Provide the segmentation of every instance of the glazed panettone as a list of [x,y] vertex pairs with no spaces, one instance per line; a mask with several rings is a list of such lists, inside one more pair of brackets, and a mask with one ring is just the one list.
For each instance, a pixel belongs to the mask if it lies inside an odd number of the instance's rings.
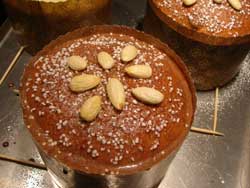
[[38,51],[42,49],[43,46],[47,44],[52,40],[61,35],[78,28],[81,27],[93,25],[106,24],[110,23],[111,17],[111,0],[65,0],[4,0],[6,7],[7,12],[18,40],[21,45],[25,45],[26,49],[29,53],[34,54]]
[[[154,11],[160,19],[173,29],[184,36],[192,39],[198,41],[212,45],[224,45],[241,44],[250,41],[250,0],[222,0],[220,4],[214,0],[200,0],[192,1],[195,3],[188,6],[184,4],[186,0],[149,0],[149,2]],[[236,6],[234,2],[240,2],[240,5]]]
[[155,164],[169,155],[179,147],[188,133],[193,120],[196,102],[194,88],[187,71],[179,57],[165,45],[156,39],[144,33],[123,26],[96,26],[88,28],[79,29],[60,37],[48,45],[34,57],[26,67],[21,82],[20,92],[25,123],[38,146],[49,156],[70,168],[81,172],[93,174],[130,174],[151,168]]
[[148,7],[144,22],[144,30],[148,33],[153,35],[159,38],[172,48],[183,60],[191,74],[197,90],[209,90],[223,86],[234,78],[239,71],[242,63],[250,49],[250,1],[244,0],[170,0],[148,0]]

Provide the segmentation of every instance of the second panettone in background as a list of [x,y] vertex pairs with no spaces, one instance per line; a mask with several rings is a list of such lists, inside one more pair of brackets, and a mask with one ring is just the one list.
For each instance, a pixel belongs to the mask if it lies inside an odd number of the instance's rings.
[[46,44],[60,35],[64,34],[70,31],[80,27],[92,25],[106,24],[110,22],[111,16],[111,0],[65,0],[32,0],[34,1],[26,0],[10,0],[12,1],[5,0],[4,2],[15,32],[21,45],[27,45],[27,51],[33,54],[42,48]]
[[242,62],[249,51],[250,31],[250,1],[246,0],[237,1],[231,0],[232,1],[222,0],[220,4],[212,0],[198,0],[194,1],[190,4],[185,0],[149,0],[148,3],[149,4],[144,23],[144,27],[145,31],[155,35],[163,40],[181,56],[191,72],[193,78],[197,89],[202,90],[206,90],[213,89],[224,85],[234,78],[239,71]]

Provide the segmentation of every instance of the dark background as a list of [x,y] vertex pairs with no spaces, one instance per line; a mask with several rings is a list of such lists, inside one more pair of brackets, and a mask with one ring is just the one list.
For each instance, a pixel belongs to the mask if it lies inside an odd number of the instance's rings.
[[2,24],[6,18],[7,16],[6,17],[6,12],[4,11],[3,0],[0,0],[0,25],[2,25]]

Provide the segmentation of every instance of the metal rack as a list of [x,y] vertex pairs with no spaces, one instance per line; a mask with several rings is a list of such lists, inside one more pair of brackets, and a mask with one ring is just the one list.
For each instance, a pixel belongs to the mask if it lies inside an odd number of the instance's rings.
[[[240,74],[229,84],[221,89],[219,99],[217,96],[217,112],[214,112],[214,92],[198,92],[198,107],[194,126],[215,131],[223,132],[226,136],[222,137],[193,133],[190,133],[187,139],[171,165],[169,170],[166,175],[159,188],[209,188],[213,187],[220,188],[250,188],[250,119],[248,115],[250,112],[250,53],[245,60]],[[10,156],[15,159],[21,159],[42,164],[41,159],[31,139],[29,134],[24,127],[19,102],[19,98],[13,91],[13,86],[18,87],[21,74],[25,65],[28,61],[30,57],[18,44],[8,21],[0,28],[0,79],[4,77],[0,86],[0,154]],[[31,188],[35,187],[44,188],[53,187],[47,172],[43,170],[14,163],[0,160],[0,188]],[[146,3],[145,0],[135,1],[130,1],[114,0],[113,9],[114,17],[113,24],[124,24],[134,27],[138,26],[138,22],[143,18]],[[211,127],[216,126],[216,130]],[[11,64],[13,66],[8,69]]]

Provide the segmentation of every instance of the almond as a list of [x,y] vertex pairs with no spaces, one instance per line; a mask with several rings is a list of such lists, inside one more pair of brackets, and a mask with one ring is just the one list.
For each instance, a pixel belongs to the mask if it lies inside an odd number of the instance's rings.
[[94,96],[86,100],[83,104],[80,109],[80,117],[86,121],[92,121],[96,118],[99,113],[101,109],[101,96]]
[[136,99],[137,99],[147,104],[158,104],[162,102],[164,98],[164,95],[159,91],[153,88],[145,87],[137,87],[139,88],[132,89],[132,93]]
[[72,91],[77,92],[83,92],[87,90],[91,89],[97,86],[100,82],[100,78],[98,76],[87,74],[83,74],[81,75],[80,75],[73,77],[71,81],[70,80],[70,84],[69,86]]
[[148,65],[131,65],[133,66],[129,66],[125,68],[125,72],[130,76],[136,78],[150,78],[152,75],[152,70],[150,66]]
[[108,96],[113,106],[118,110],[122,110],[125,104],[125,93],[123,85],[119,80],[115,78],[110,78],[108,82],[106,87]]
[[237,10],[240,10],[242,7],[240,0],[228,0],[228,1],[233,8]]
[[222,3],[222,0],[212,0],[216,3]]
[[99,53],[98,54],[97,56],[98,62],[102,67],[104,69],[111,69],[114,65],[114,61],[111,55],[106,52],[103,51]]
[[196,3],[197,0],[183,0],[183,2],[186,6],[190,6]]
[[73,70],[79,71],[84,70],[87,66],[88,61],[87,61],[86,57],[74,56],[72,56],[68,58],[68,66]]
[[129,45],[124,48],[123,49],[121,53],[121,57],[122,61],[127,62],[131,61],[132,60],[137,56],[138,52],[137,48],[135,46]]

